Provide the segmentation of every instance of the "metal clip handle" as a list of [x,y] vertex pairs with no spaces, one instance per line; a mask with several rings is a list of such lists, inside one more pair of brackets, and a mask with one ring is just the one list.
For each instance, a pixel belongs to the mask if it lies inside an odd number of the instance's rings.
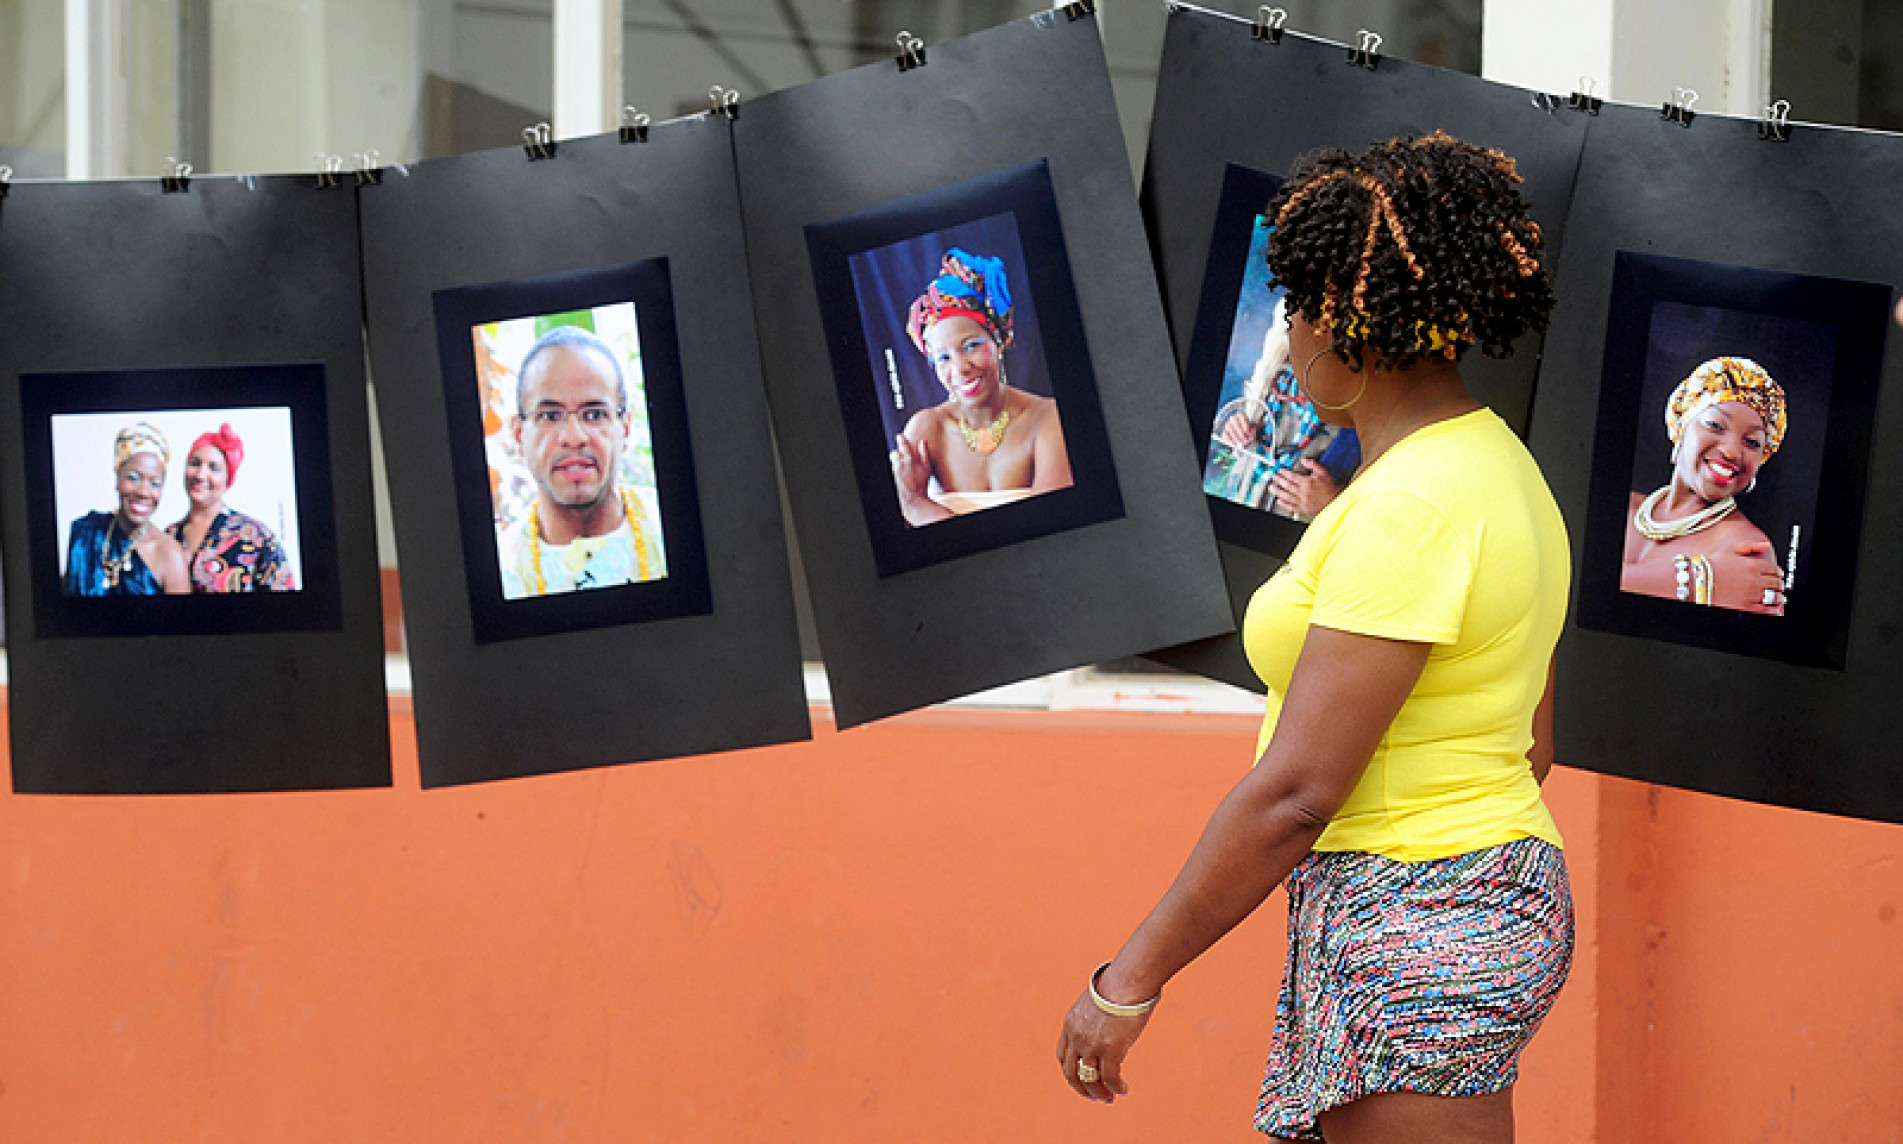
[[557,145],[552,138],[552,127],[548,122],[544,121],[523,129],[524,149],[530,162],[552,158],[557,154]]
[[722,115],[730,121],[737,118],[740,95],[737,89],[728,89],[720,85],[715,85],[709,89],[709,95],[712,113]]
[[1779,99],[1765,108],[1758,126],[1760,138],[1770,141],[1787,142],[1790,137],[1789,117],[1792,106],[1788,100]]
[[355,154],[356,164],[355,177],[358,185],[378,185],[381,181],[380,154],[375,148]]
[[641,112],[632,104],[623,106],[620,113],[619,137],[622,144],[646,142],[652,117],[646,113]]
[[1261,5],[1258,9],[1254,23],[1252,35],[1255,40],[1278,45],[1281,41],[1288,16],[1286,9],[1269,5]]
[[14,172],[10,165],[0,164],[0,199],[7,197]]
[[1069,20],[1074,21],[1095,14],[1096,8],[1094,0],[1072,0],[1062,6],[1062,10]]
[[1699,97],[1695,90],[1684,87],[1674,87],[1672,100],[1662,105],[1661,118],[1688,128],[1697,116],[1691,109]]
[[1371,70],[1376,69],[1380,57],[1379,51],[1383,38],[1377,33],[1364,29],[1357,31],[1358,44],[1348,52],[1348,63]]
[[178,161],[176,157],[168,156],[166,162],[167,170],[161,177],[162,191],[167,194],[188,192],[190,177],[193,171],[191,164]]
[[925,66],[926,60],[924,40],[908,31],[902,29],[895,38],[899,49],[896,59],[898,70],[902,72]]
[[1594,116],[1599,115],[1604,100],[1596,96],[1597,81],[1591,77],[1582,75],[1579,80],[1579,88],[1573,92],[1569,100],[1570,107]]

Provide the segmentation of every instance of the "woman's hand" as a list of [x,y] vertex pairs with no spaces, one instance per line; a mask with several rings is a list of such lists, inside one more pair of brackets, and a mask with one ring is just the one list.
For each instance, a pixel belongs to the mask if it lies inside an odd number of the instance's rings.
[[[1148,1023],[1149,1013],[1135,1017],[1117,1017],[1104,1013],[1094,1002],[1087,988],[1078,998],[1067,1016],[1057,1049],[1057,1058],[1066,1080],[1075,1091],[1088,1099],[1111,1103],[1116,1097],[1127,1093],[1128,1087],[1121,1075],[1121,1066],[1129,1050]],[[1079,1063],[1098,1069],[1098,1079],[1088,1083],[1079,1079]]]
[[922,444],[900,434],[895,437],[895,447],[890,454],[895,482],[902,506],[926,497],[926,490],[932,467]]
[[1333,501],[1342,489],[1324,467],[1304,458],[1295,467],[1275,473],[1271,480],[1271,488],[1277,504],[1284,509],[1306,518],[1311,518]]
[[952,513],[931,499],[927,492],[928,483],[932,474],[932,462],[925,444],[900,433],[895,438],[895,447],[889,454],[897,493],[902,513],[909,524],[919,526],[948,518]]
[[1762,614],[1782,615],[1784,610],[1784,574],[1770,554],[1772,546],[1767,539],[1738,544],[1715,552],[1706,558],[1711,569],[1712,583],[1711,605]]

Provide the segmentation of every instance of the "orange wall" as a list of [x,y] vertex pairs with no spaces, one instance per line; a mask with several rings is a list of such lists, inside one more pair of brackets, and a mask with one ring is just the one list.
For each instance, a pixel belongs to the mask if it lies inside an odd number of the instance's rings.
[[[1130,1065],[1134,1094],[1111,1109],[1080,1102],[1059,1082],[1052,1053],[1059,1021],[1089,968],[1108,956],[1173,875],[1215,801],[1246,766],[1253,722],[1242,718],[932,711],[794,746],[428,793],[419,790],[407,702],[394,710],[395,791],[111,800],[0,795],[0,1139],[8,1142],[229,1141],[1246,1141],[1283,952],[1281,896],[1176,981]],[[1756,807],[1560,770],[1548,787],[1568,842],[1582,924],[1576,976],[1527,1059],[1518,1099],[1523,1142],[1893,1140],[1903,1128],[1902,829]],[[270,750],[235,737],[217,748]]]

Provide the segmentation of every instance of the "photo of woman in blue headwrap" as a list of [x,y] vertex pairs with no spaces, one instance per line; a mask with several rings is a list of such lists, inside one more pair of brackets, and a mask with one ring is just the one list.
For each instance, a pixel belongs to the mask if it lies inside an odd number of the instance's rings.
[[1072,473],[1055,400],[1010,387],[1004,353],[1014,345],[1014,308],[1003,260],[952,247],[943,254],[940,272],[911,305],[905,328],[915,348],[925,357],[946,395],[943,401],[912,414],[890,453],[894,481],[905,520],[916,527],[1072,485]]

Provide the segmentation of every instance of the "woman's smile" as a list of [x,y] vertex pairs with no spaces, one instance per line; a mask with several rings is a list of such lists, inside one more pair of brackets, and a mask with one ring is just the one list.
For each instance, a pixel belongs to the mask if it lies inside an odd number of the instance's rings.
[[1722,487],[1727,487],[1736,482],[1742,470],[1742,466],[1730,458],[1718,453],[1708,454],[1705,460],[1705,467],[1708,474],[1713,481]]

